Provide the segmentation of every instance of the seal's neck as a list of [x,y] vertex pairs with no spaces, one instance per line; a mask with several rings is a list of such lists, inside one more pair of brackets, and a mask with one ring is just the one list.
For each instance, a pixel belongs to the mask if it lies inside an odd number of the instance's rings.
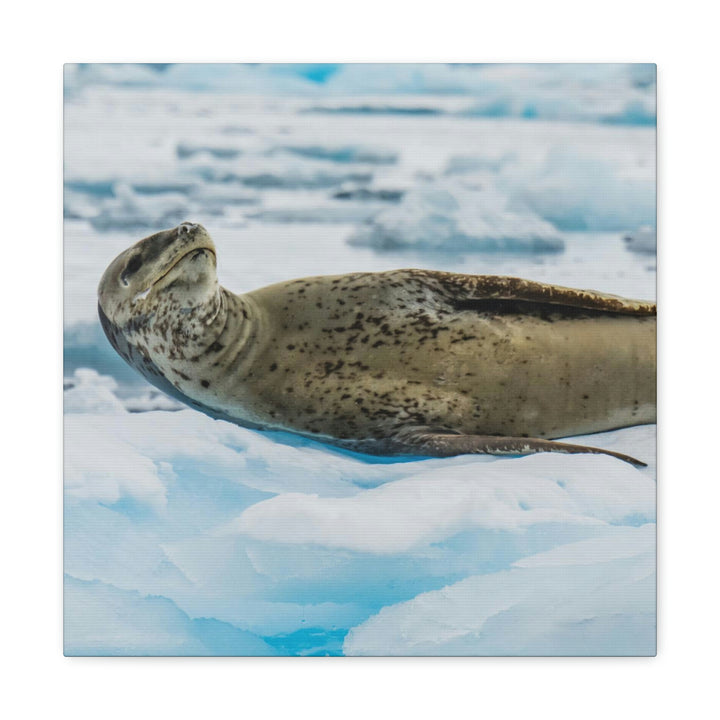
[[215,363],[228,360],[232,354],[232,363],[239,369],[247,362],[251,362],[251,356],[257,349],[255,341],[259,331],[259,322],[258,309],[249,297],[232,293],[221,286],[219,290],[220,302],[220,309],[213,323],[216,333],[212,341],[203,352],[203,359]]
[[233,362],[241,366],[248,355],[253,353],[253,341],[258,332],[258,312],[256,306],[247,296],[237,295],[218,285],[216,291],[201,304],[190,308],[173,308],[160,314],[160,327],[166,322],[171,334],[171,343],[167,353],[167,358],[172,361],[213,364],[228,359],[230,352],[233,356]]
[[228,311],[225,291],[216,284],[200,298],[192,297],[192,302],[178,302],[170,295],[156,309],[152,322],[154,335],[161,340],[158,349],[161,355],[172,361],[191,361],[204,353],[216,340],[224,328]]

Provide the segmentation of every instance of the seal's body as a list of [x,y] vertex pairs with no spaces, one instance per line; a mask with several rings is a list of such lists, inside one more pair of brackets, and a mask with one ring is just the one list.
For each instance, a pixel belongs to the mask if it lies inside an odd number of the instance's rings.
[[452,455],[469,452],[516,454],[541,451],[604,452],[595,449],[552,442],[548,439],[655,422],[655,304],[510,278],[411,270],[315,277],[283,282],[239,296],[217,286],[214,245],[202,226],[186,224],[143,240],[117,258],[106,271],[99,289],[100,314],[107,335],[118,351],[153,383],[198,409],[248,427],[291,431],[358,451],[380,454]]

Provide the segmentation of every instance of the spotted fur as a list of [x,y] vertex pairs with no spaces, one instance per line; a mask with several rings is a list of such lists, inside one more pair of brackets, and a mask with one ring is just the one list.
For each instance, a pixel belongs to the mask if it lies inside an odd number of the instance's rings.
[[655,421],[655,304],[513,278],[464,275],[424,270],[406,270],[301,278],[238,295],[216,285],[214,245],[202,227],[185,225],[142,241],[115,260],[101,281],[99,296],[105,331],[120,355],[158,386],[163,385],[197,409],[250,427],[287,430],[360,451],[381,454],[449,455],[472,452],[524,454],[537,451],[606,452],[552,442],[548,439]]

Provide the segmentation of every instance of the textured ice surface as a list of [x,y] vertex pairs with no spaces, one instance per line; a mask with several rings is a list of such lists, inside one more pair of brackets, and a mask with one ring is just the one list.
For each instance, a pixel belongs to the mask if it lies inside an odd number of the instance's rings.
[[513,532],[544,524],[572,524],[621,523],[631,518],[653,518],[655,485],[651,478],[637,476],[630,466],[624,467],[609,458],[598,463],[586,456],[567,458],[546,454],[516,459],[510,464],[499,461],[481,469],[475,464],[445,469],[443,474],[434,469],[424,471],[364,493],[347,498],[330,498],[307,494],[287,494],[256,504],[244,512],[233,526],[234,531],[262,540],[329,547],[381,554],[403,552],[430,545],[471,528]]
[[64,597],[64,631],[66,639],[65,655],[144,655],[159,656],[191,655],[195,656],[242,655],[264,656],[279,654],[272,647],[253,634],[236,628],[229,624],[206,618],[191,619],[166,598],[143,595],[134,591],[124,591],[97,581],[85,582],[66,577]]
[[[372,462],[289,436],[272,438],[185,410],[176,413],[66,414],[66,456],[65,571],[69,577],[138,593],[132,608],[145,596],[166,598],[189,618],[211,618],[274,642],[298,632],[296,652],[306,651],[304,629],[313,628],[312,648],[330,652],[340,636],[390,605],[401,603],[421,593],[454,585],[467,577],[496,573],[491,581],[510,594],[517,586],[504,587],[505,578],[514,579],[517,573],[502,574],[526,557],[584,539],[605,538],[614,528],[654,523],[654,427],[639,427],[584,439],[593,444],[639,455],[651,463],[642,471],[608,457],[542,455],[520,459],[473,457],[388,463]],[[505,635],[506,651],[552,652],[553,626],[525,646],[520,633]],[[564,570],[565,580],[582,595],[603,579],[621,583],[597,566],[589,579],[571,566]],[[600,646],[561,623],[567,652],[594,653]],[[642,606],[642,638],[651,638],[654,595],[649,591],[633,602]],[[601,613],[597,622],[618,632],[634,619],[626,612],[613,610],[609,619]],[[475,652],[502,652],[502,634],[491,645],[477,644]],[[376,652],[354,638],[348,647],[354,652]],[[625,553],[635,553],[632,534],[625,536]],[[539,593],[554,584],[553,578],[542,576]],[[97,643],[105,648],[106,627],[99,627]],[[122,646],[119,640],[114,652],[135,652],[135,645]],[[589,563],[605,562],[591,550],[585,558]],[[413,652],[391,642],[387,652]],[[531,594],[536,573],[527,580],[524,592]],[[542,595],[535,598],[535,611],[542,615]],[[83,585],[77,595],[79,603],[90,591]],[[466,638],[464,652],[473,653],[473,643]],[[84,647],[84,641],[72,639],[71,647]],[[85,635],[94,616],[86,618]]]
[[655,524],[646,524],[639,528],[609,527],[595,538],[572,543],[516,561],[509,570],[470,577],[442,589],[419,595],[411,601],[388,607],[349,632],[343,647],[348,655],[655,655],[654,607],[655,599]]
[[[147,385],[109,346],[97,321],[96,285],[109,261],[144,235],[185,220],[204,223],[217,243],[220,283],[237,293],[300,276],[413,267],[522,277],[646,299],[656,296],[653,254],[629,252],[623,237],[654,223],[654,68],[646,66],[167,66],[104,66],[67,67],[65,157],[65,645],[67,654],[513,654],[653,654],[654,648],[655,427],[638,427],[582,438],[582,442],[630,454],[650,463],[643,471],[604,456],[465,457],[406,461],[352,455],[283,433],[260,434],[189,411]],[[347,243],[363,232],[371,234],[366,246]]]

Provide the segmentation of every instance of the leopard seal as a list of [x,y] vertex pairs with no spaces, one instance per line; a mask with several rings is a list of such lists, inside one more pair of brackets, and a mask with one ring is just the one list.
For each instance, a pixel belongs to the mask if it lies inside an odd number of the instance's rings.
[[207,231],[198,224],[184,223],[146,238],[119,255],[106,269],[98,289],[99,315],[107,338],[120,355],[157,387],[208,415],[255,429],[288,431],[358,452],[380,455],[448,456],[469,453],[524,455],[537,452],[604,453],[641,466],[640,460],[607,450],[553,441],[559,438],[655,422],[656,366],[656,304],[509,277],[469,275],[414,269],[301,278],[237,295],[218,285],[216,249]]

